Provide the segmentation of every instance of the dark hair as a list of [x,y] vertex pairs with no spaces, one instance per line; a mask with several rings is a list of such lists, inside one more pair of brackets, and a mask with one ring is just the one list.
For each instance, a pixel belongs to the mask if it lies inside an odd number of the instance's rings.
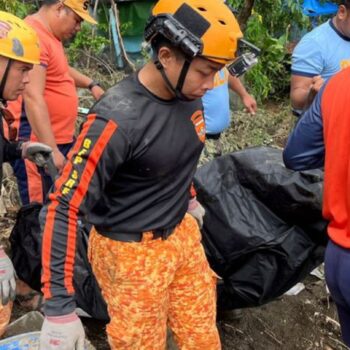
[[161,47],[166,47],[170,49],[174,52],[176,58],[179,59],[184,59],[184,55],[181,50],[171,44],[171,42],[163,36],[159,34],[153,38],[151,42],[151,46],[153,51],[153,55],[157,56]]
[[335,2],[339,5],[343,5],[348,9],[350,9],[350,0],[336,0]]
[[41,8],[43,6],[51,6],[56,4],[61,1],[59,0],[41,0],[40,3]]

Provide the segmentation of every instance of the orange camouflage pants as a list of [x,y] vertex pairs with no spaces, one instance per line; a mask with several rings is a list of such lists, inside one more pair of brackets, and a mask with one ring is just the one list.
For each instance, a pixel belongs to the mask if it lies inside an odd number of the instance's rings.
[[216,276],[209,266],[201,242],[201,236],[197,223],[194,218],[187,214],[183,220],[167,240],[158,239],[152,240],[152,232],[144,232],[142,242],[119,242],[103,236],[92,230],[89,243],[89,258],[95,275],[102,290],[103,295],[108,306],[109,315],[111,320],[107,327],[108,340],[112,349],[149,350],[165,349],[167,323],[170,326],[180,349],[216,350],[221,348],[220,341],[216,325]]

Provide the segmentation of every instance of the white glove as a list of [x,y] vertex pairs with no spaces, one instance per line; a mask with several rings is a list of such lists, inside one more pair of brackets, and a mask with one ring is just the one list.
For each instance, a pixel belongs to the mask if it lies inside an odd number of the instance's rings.
[[15,299],[16,291],[15,271],[12,263],[10,259],[4,251],[3,248],[0,248],[0,296],[2,305],[6,305],[9,301],[13,301]]
[[188,208],[187,213],[188,213],[194,217],[197,221],[200,228],[202,228],[203,224],[203,218],[205,214],[205,210],[201,204],[197,201],[196,197],[190,199]]
[[84,346],[85,334],[83,326],[78,316],[77,316],[75,312],[67,315],[59,316],[46,316],[42,327],[40,339],[40,350],[84,350]]
[[36,142],[24,142],[22,145],[22,158],[24,158],[28,159],[36,164],[40,167],[42,167],[46,164],[47,160],[51,154],[52,152],[52,148],[42,143]]

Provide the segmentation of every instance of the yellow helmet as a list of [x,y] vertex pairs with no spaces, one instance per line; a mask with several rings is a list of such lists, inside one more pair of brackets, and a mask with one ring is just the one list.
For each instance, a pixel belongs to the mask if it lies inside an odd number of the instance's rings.
[[221,0],[159,0],[154,7],[152,11],[152,16],[146,27],[145,35],[146,39],[150,41],[159,34],[163,35],[173,44],[178,47],[187,54],[194,56],[203,56],[210,60],[224,64],[230,63],[235,57],[239,39],[243,36],[236,19],[229,7]]
[[39,64],[40,55],[39,42],[38,37],[35,31],[22,20],[11,14],[6,12],[0,11],[0,55],[15,60],[33,64]]

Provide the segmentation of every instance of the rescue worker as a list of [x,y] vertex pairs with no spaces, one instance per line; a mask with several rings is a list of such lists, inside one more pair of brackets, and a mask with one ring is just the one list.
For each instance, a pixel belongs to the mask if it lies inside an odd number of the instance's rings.
[[111,321],[106,328],[111,349],[165,349],[167,321],[173,332],[177,343],[181,349],[221,349],[220,340],[216,325],[216,276],[209,266],[201,242],[201,236],[195,216],[200,221],[204,213],[202,206],[190,194],[191,184],[205,140],[205,128],[201,100],[206,91],[213,88],[215,73],[234,60],[238,41],[242,36],[239,26],[230,9],[220,0],[161,0],[155,5],[145,30],[145,38],[151,43],[154,56],[141,70],[112,87],[93,107],[70,154],[61,176],[55,183],[55,188],[41,214],[43,229],[42,253],[44,305],[45,318],[41,334],[41,349],[83,349],[84,331],[80,320],[75,312],[73,275],[80,220],[85,219],[94,226],[89,237],[89,259],[107,305]]
[[[69,66],[64,50],[63,43],[74,38],[81,28],[81,24],[83,20],[93,24],[97,23],[89,14],[88,0],[42,0],[40,9],[32,15],[28,16],[25,20],[38,34],[41,48],[40,65],[35,66],[30,75],[31,80],[22,98],[8,106],[19,124],[19,139],[24,140],[32,140],[42,142],[52,147],[54,162],[59,172],[63,167],[66,156],[74,141],[75,125],[78,112],[78,102],[77,87],[89,89],[94,98],[98,99],[104,92],[97,82]],[[15,172],[23,205],[33,202],[42,203],[52,183],[51,178],[38,170],[36,166],[30,162],[16,161],[13,167]]]
[[202,100],[204,108],[204,114],[206,126],[206,141],[211,140],[215,147],[214,157],[221,156],[223,151],[220,138],[222,133],[229,127],[231,122],[229,90],[233,91],[240,97],[241,101],[245,108],[247,113],[255,115],[257,108],[257,104],[255,98],[249,94],[243,84],[238,77],[233,76],[229,74],[228,70],[224,68],[217,73],[214,82],[214,88],[210,90],[203,96]]
[[290,98],[294,114],[299,117],[311,104],[313,100],[325,81],[341,70],[350,65],[350,0],[336,0],[339,5],[338,10],[334,17],[326,22],[317,27],[303,37],[295,48],[292,55],[291,78]]
[[[3,162],[7,162],[15,159],[22,158],[33,159],[33,153],[40,152],[46,156],[52,152],[51,148],[43,144],[30,142],[10,142],[5,138],[4,121],[8,124],[8,128],[7,133],[12,139],[16,131],[11,123],[13,122],[12,116],[6,109],[7,101],[14,100],[22,93],[29,81],[29,72],[33,67],[33,65],[39,63],[39,42],[36,33],[26,24],[21,20],[13,15],[6,12],[0,11],[0,117],[0,188],[2,180],[2,168]],[[4,332],[11,315],[12,301],[15,296],[16,287],[14,266],[1,245],[0,253],[0,335]]]
[[325,274],[327,285],[336,304],[343,338],[346,345],[350,347],[350,209],[349,205],[350,201],[349,187],[350,179],[350,120],[349,116],[350,82],[350,68],[346,68],[328,80],[317,95],[309,109],[302,116],[289,138],[283,155],[286,167],[296,170],[303,170],[324,167],[323,217],[330,222],[327,228],[329,239],[325,255]]

